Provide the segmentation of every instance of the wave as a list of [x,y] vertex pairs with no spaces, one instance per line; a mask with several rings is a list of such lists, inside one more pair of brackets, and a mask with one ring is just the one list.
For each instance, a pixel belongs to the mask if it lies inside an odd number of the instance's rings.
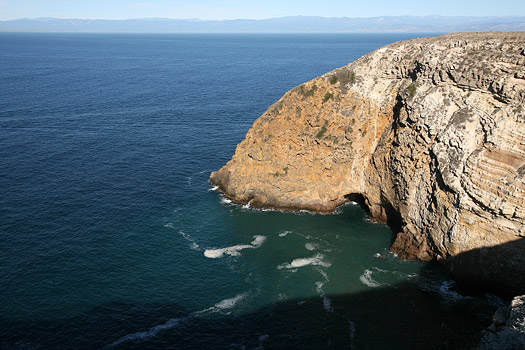
[[220,198],[222,204],[226,204],[227,205],[232,204],[232,201],[224,196],[221,196],[221,200]]
[[258,248],[263,244],[266,239],[266,236],[262,236],[258,235],[259,236],[254,236],[254,240],[252,241],[250,245],[238,245],[224,248],[214,249],[208,249],[204,251],[204,256],[208,258],[220,258],[225,255],[236,256],[240,255],[239,251],[245,249],[254,249]]
[[214,186],[210,188],[209,187],[208,191],[214,191],[218,190],[219,187],[218,186]]
[[295,259],[290,263],[286,263],[282,264],[277,267],[278,269],[282,269],[284,268],[289,269],[298,268],[311,265],[327,267],[329,267],[332,265],[330,263],[323,260],[324,259],[324,255],[319,253],[314,256],[315,257],[307,258],[299,258]]
[[372,278],[372,271],[367,269],[366,268],[364,272],[359,278],[361,282],[369,287],[376,288],[381,286],[381,284],[376,281]]
[[126,335],[120,338],[111,344],[105,347],[107,350],[126,342],[136,340],[143,341],[156,336],[159,332],[177,327],[182,323],[191,319],[192,318],[200,317],[210,313],[220,312],[234,308],[238,303],[249,295],[249,291],[244,293],[239,294],[231,298],[222,300],[211,307],[200,311],[194,312],[187,316],[183,317],[170,319],[164,323],[153,327],[146,331],[138,332]]

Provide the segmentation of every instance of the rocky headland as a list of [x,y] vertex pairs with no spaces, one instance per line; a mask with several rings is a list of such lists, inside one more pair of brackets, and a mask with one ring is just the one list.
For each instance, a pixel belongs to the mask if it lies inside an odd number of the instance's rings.
[[211,174],[211,181],[233,202],[254,207],[330,212],[351,199],[362,201],[375,220],[388,223],[397,234],[391,250],[404,259],[443,260],[462,285],[487,288],[510,295],[525,294],[525,32],[463,33],[398,42],[375,51],[351,63],[292,89],[266,111],[253,125],[229,162],[218,171]]

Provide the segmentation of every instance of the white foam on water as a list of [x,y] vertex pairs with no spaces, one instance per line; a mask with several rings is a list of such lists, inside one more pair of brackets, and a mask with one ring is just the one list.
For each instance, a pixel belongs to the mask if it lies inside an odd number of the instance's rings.
[[358,203],[354,201],[350,201],[349,204],[353,206],[359,205],[358,204]]
[[322,297],[324,294],[324,292],[322,288],[323,287],[325,282],[323,282],[317,281],[316,283],[315,281],[316,288],[316,292]]
[[325,282],[329,282],[329,278],[327,273],[324,271],[320,269],[318,269],[318,273],[319,271],[321,275],[325,278]]
[[323,308],[328,312],[333,312],[333,308],[331,303],[331,299],[326,296],[323,288],[326,283],[329,282],[329,278],[327,273],[320,268],[317,268],[317,271],[323,276],[324,280],[325,281],[318,281],[315,283],[316,287],[316,291],[322,299],[323,301]]
[[359,278],[361,282],[369,287],[375,288],[381,286],[381,284],[376,281],[372,278],[372,271],[367,269],[366,268],[364,272]]
[[328,312],[333,312],[333,308],[331,303],[331,299],[325,296],[323,296],[323,308]]
[[374,271],[375,270],[378,272],[387,273],[390,271],[386,270],[376,267],[374,267]]
[[184,239],[190,243],[190,248],[193,250],[199,251],[201,250],[199,246],[192,237],[181,230],[179,232]]
[[319,244],[313,243],[306,243],[305,245],[305,249],[310,250],[308,251],[313,251],[319,248]]
[[311,265],[317,266],[330,267],[331,265],[330,263],[323,260],[324,259],[324,255],[319,253],[314,256],[315,257],[307,258],[299,258],[295,259],[290,263],[281,264],[276,268],[280,269],[284,269],[283,268],[289,269],[298,268]]
[[350,334],[351,348],[354,348],[354,346],[353,342],[355,338],[356,334],[356,326],[354,322],[350,321],[349,322],[349,328]]
[[105,347],[108,348],[112,348],[125,342],[136,340],[144,340],[156,336],[159,332],[176,327],[181,323],[179,322],[186,320],[191,316],[186,316],[186,317],[170,319],[163,324],[155,326],[146,331],[138,332],[126,335],[120,338],[111,344]]
[[224,248],[214,249],[208,249],[204,251],[204,256],[208,258],[220,258],[225,255],[234,256],[239,256],[241,250],[248,249],[254,249],[258,248],[263,244],[266,239],[266,236],[256,235],[258,236],[254,236],[254,240],[252,241],[250,245],[238,245]]
[[229,199],[223,196],[221,196],[221,200],[220,198],[222,204],[232,204],[232,201]]
[[241,301],[247,297],[249,293],[247,292],[241,294],[234,296],[234,297],[222,300],[214,305],[214,311],[219,311],[233,308],[234,307]]
[[218,190],[219,187],[218,186],[214,186],[209,189],[207,190],[210,191],[214,191]]
[[200,317],[210,313],[220,312],[234,308],[237,304],[248,296],[250,292],[244,292],[233,297],[222,300],[211,307],[200,311],[194,312],[187,316],[179,318],[170,319],[164,323],[153,327],[146,331],[138,332],[126,335],[120,338],[111,344],[105,347],[107,349],[112,348],[125,342],[136,340],[145,340],[156,336],[159,332],[177,327],[184,321],[188,320],[193,317]]
[[291,231],[282,231],[279,233],[279,237],[285,237],[289,234],[293,232]]
[[268,340],[270,336],[268,334],[264,334],[264,335],[259,336],[258,341],[258,347],[256,349],[260,350],[264,349],[263,343]]
[[443,281],[439,287],[438,291],[442,298],[449,301],[457,301],[467,299],[471,298],[468,296],[463,296],[452,289],[455,287],[455,282],[451,280],[447,280],[449,281]]
[[163,227],[170,228],[175,228],[173,224],[172,223],[168,223],[162,226],[165,226]]

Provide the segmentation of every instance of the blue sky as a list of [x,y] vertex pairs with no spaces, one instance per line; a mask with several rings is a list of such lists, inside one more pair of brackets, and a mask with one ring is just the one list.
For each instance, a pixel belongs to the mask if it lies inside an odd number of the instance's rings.
[[335,17],[362,17],[408,15],[482,16],[525,15],[525,0],[443,0],[427,2],[414,0],[318,0],[314,1],[302,0],[193,0],[34,0],[0,0],[0,20],[42,17],[101,19],[119,19],[156,17],[171,18],[230,19],[244,18],[258,19],[296,15]]

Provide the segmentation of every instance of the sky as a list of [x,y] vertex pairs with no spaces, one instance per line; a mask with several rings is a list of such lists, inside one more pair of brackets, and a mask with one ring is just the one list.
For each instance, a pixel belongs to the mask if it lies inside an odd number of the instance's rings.
[[141,0],[0,0],[0,20],[45,17],[95,19],[121,19],[158,17],[184,19],[194,18],[205,19],[262,19],[296,15],[334,17],[367,17],[408,15],[421,16],[432,15],[455,16],[502,16],[525,15],[525,0],[435,0],[426,2],[421,0],[320,0],[313,1],[305,0]]

